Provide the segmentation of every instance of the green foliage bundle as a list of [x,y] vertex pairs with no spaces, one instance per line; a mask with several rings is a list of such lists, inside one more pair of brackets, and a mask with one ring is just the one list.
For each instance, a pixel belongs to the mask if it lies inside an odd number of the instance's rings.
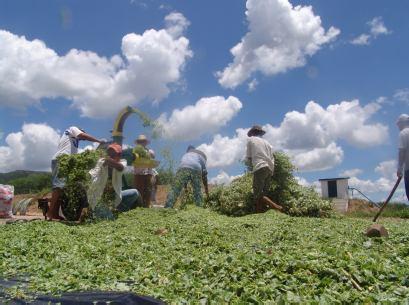
[[64,178],[67,184],[75,183],[79,183],[86,184],[89,182],[89,172],[96,164],[99,158],[105,155],[101,150],[97,150],[93,151],[88,150],[82,153],[70,155],[66,154],[62,155],[58,157],[58,174],[59,178]]
[[[325,217],[330,215],[331,211],[331,203],[320,198],[318,194],[311,188],[304,187],[298,184],[293,175],[294,168],[289,159],[284,153],[275,153],[275,170],[269,192],[267,196],[275,202],[283,206],[284,212],[290,215],[295,216]],[[215,188],[211,191],[208,199],[206,202],[206,206],[220,213],[232,216],[243,216],[254,212],[254,204],[252,190],[252,175],[248,173],[243,176],[236,179],[228,186],[220,186]]]
[[80,207],[86,199],[85,192],[90,183],[90,178],[89,171],[96,166],[97,160],[106,155],[101,150],[91,151],[88,150],[82,153],[70,155],[65,154],[58,157],[58,177],[65,179],[64,195],[62,197],[65,202],[63,211],[65,217],[69,220],[77,220],[79,215],[78,212]]
[[138,155],[139,158],[147,159],[151,159],[151,157],[147,149],[143,146],[139,144],[137,144],[133,150],[134,153]]

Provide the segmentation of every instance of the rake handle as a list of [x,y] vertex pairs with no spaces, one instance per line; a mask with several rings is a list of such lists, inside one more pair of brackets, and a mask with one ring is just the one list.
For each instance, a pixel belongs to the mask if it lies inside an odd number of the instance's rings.
[[375,216],[373,220],[373,222],[376,222],[378,218],[384,209],[391,199],[400,183],[402,179],[402,176],[400,176],[397,180],[392,190],[387,199],[381,207],[377,214]]

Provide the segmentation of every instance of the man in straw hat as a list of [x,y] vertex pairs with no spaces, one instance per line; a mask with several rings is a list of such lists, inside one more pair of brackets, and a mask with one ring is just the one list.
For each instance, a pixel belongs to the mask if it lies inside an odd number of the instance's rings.
[[399,147],[398,156],[398,161],[397,176],[400,177],[404,176],[406,194],[409,201],[409,115],[405,114],[401,114],[396,123],[400,131],[399,134],[399,140],[398,149]]
[[269,190],[274,169],[274,159],[272,146],[264,139],[262,137],[265,133],[261,126],[255,125],[249,130],[247,134],[249,138],[247,142],[246,162],[252,170],[253,174],[253,191],[255,203],[254,204],[256,213],[263,212],[265,206],[281,211],[282,207],[278,205],[264,195]]
[[[143,205],[144,207],[149,208],[151,205],[151,201],[152,185],[154,173],[152,168],[145,168],[135,168],[135,179],[134,181],[136,189],[139,191],[142,197]],[[145,157],[150,159],[154,158],[155,152],[152,150],[147,147],[150,142],[148,138],[142,134],[135,140],[136,146],[142,150],[142,155],[139,157]]]

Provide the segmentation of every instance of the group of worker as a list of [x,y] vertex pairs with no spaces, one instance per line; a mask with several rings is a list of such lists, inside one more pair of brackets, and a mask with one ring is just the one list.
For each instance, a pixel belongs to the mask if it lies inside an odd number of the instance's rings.
[[[267,207],[281,211],[282,207],[266,196],[269,189],[274,171],[274,163],[273,148],[262,136],[266,133],[261,126],[255,125],[248,132],[248,137],[246,153],[246,163],[251,169],[253,177],[254,209],[256,213],[263,212]],[[190,182],[192,186],[195,205],[202,206],[203,202],[201,183],[203,183],[207,197],[209,195],[206,164],[207,160],[205,153],[190,145],[182,158],[165,204],[165,208],[172,208],[181,192]],[[154,168],[135,168],[135,189],[122,190],[122,185],[119,178],[115,178],[116,184],[113,188],[116,193],[117,208],[121,211],[127,211],[140,204],[145,207],[151,207],[151,199],[155,197],[155,182],[157,174]],[[51,163],[52,169],[52,197],[48,217],[52,219],[60,219],[59,210],[59,200],[65,181],[58,177],[58,164],[57,157],[63,154],[77,154],[79,141],[84,140],[101,144],[105,142],[88,134],[83,130],[76,127],[69,127],[63,134],[59,142],[58,149]],[[397,119],[397,125],[400,131],[399,138],[399,151],[397,177],[404,176],[406,193],[409,200],[409,115],[403,114]],[[107,184],[114,184],[112,177],[121,177],[126,166],[126,160],[121,160],[122,148],[119,144],[113,143],[108,146],[107,155],[102,165],[108,168],[108,179]],[[142,135],[136,140],[136,144],[141,145],[151,157],[155,157],[153,150],[148,148],[149,141],[146,136]]]

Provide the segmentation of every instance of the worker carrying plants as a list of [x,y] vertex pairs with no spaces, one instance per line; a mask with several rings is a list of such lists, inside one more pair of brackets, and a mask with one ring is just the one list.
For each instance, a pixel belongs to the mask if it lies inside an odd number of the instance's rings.
[[187,187],[188,183],[190,182],[193,188],[193,194],[196,206],[202,206],[203,202],[201,187],[201,182],[203,182],[206,195],[209,196],[206,165],[207,159],[206,155],[201,151],[190,145],[187,149],[187,152],[183,156],[175,177],[171,190],[168,195],[165,208],[172,208],[174,205],[183,188]]
[[404,176],[406,194],[409,201],[409,115],[403,114],[399,116],[397,121],[397,125],[400,131],[399,133],[398,156],[398,161],[397,176],[400,177]]
[[60,197],[63,189],[65,185],[64,179],[58,178],[58,164],[57,157],[64,154],[76,154],[78,151],[79,141],[84,140],[92,142],[100,143],[100,144],[105,142],[96,138],[88,134],[83,130],[75,126],[71,126],[65,130],[60,139],[58,145],[58,149],[52,160],[51,164],[52,174],[52,196],[51,200],[50,207],[47,213],[47,217],[52,220],[55,219],[61,220],[62,219],[59,215],[60,203]]
[[[140,193],[142,197],[143,206],[147,208],[151,208],[151,198],[152,194],[153,182],[154,173],[153,168],[145,167],[135,167],[134,173],[135,175],[134,179],[135,187]],[[155,155],[154,151],[148,148],[149,140],[145,135],[140,135],[135,141],[136,146],[134,151],[140,158],[149,159],[153,159]]]
[[247,134],[249,138],[247,142],[246,163],[253,172],[253,185],[254,205],[256,213],[259,213],[263,211],[265,206],[281,211],[282,211],[282,207],[271,200],[265,195],[271,186],[272,176],[274,172],[274,159],[272,146],[264,139],[262,137],[265,133],[261,126],[255,125],[249,130]]
[[99,160],[95,168],[90,171],[90,174],[92,178],[90,186],[88,190],[88,198],[90,207],[94,210],[96,217],[102,218],[113,219],[113,211],[116,210],[120,212],[128,211],[137,207],[141,201],[141,196],[137,189],[132,189],[122,190],[123,186],[123,175],[127,162],[125,159],[121,159],[122,151],[121,145],[114,143],[108,146],[107,151],[107,156]]

